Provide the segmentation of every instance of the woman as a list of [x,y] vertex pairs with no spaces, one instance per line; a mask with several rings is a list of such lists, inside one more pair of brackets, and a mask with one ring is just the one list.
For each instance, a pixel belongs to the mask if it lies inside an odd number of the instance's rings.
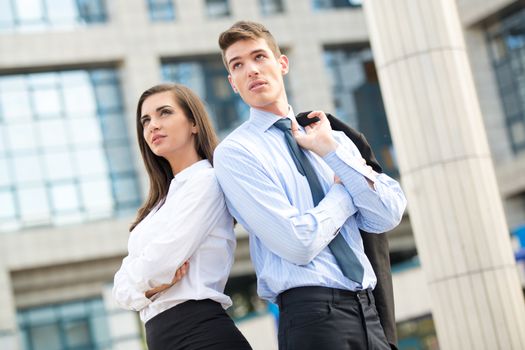
[[203,104],[192,91],[182,85],[164,84],[147,89],[140,97],[137,108],[136,123],[138,142],[150,181],[149,195],[132,225],[128,246],[129,253],[115,276],[113,294],[118,303],[124,308],[139,311],[146,328],[146,337],[149,349],[252,349],[224,310],[231,305],[231,299],[223,293],[225,284],[233,262],[235,243],[232,218],[228,212],[212,166],[214,149],[217,144],[217,139]]

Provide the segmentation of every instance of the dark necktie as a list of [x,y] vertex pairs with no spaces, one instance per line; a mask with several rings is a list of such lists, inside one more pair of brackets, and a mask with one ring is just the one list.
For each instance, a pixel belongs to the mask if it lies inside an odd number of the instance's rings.
[[[299,172],[306,177],[309,184],[314,204],[316,207],[324,197],[324,192],[318,178],[312,165],[307,158],[305,154],[300,148],[293,136],[291,132],[291,120],[288,118],[282,118],[273,124],[284,132],[285,138],[292,157]],[[362,265],[357,258],[352,249],[346,242],[344,238],[341,234],[337,234],[332,241],[328,245],[344,275],[353,281],[361,284],[364,274],[364,270]]]

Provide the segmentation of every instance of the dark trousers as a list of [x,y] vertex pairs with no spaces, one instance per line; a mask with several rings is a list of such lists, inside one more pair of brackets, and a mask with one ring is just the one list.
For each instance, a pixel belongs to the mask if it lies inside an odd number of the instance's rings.
[[354,292],[324,287],[300,287],[288,290],[280,294],[277,300],[280,310],[280,318],[278,336],[280,350],[391,350],[389,346],[379,320],[374,301],[373,295],[371,291]]
[[230,349],[235,350],[251,350],[251,346],[237,328],[220,304],[208,299],[196,301],[192,300],[178,305],[155,316],[145,324],[147,345],[149,350],[191,350],[195,349],[218,350]]

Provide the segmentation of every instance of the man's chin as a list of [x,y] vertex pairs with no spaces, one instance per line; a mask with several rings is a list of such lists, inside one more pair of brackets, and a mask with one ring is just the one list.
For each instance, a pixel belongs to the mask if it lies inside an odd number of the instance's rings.
[[254,108],[259,109],[263,109],[272,104],[267,101],[259,99],[253,99],[250,101],[245,101],[247,104]]

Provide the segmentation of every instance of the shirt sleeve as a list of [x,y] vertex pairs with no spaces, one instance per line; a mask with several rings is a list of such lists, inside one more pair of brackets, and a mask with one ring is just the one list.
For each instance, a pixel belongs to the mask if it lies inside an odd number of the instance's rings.
[[[357,148],[350,139],[343,135],[335,134],[338,145],[336,150],[323,157],[324,160],[341,180],[353,200],[353,202],[357,209],[356,217],[356,221],[359,228],[368,232],[379,233],[391,230],[398,225],[402,218],[403,213],[406,207],[406,199],[399,183],[385,174],[378,174],[361,163],[362,158]],[[371,188],[366,180],[366,178],[373,182],[373,188]]]
[[151,303],[151,300],[146,297],[144,292],[139,291],[130,283],[125,266],[129,261],[129,256],[124,259],[121,267],[114,276],[114,283],[112,293],[115,300],[120,307],[130,310],[136,311],[140,311]]
[[226,197],[226,202],[232,214],[250,233],[255,234],[270,251],[284,259],[299,265],[307,264],[325,248],[338,232],[340,228],[348,218],[356,212],[355,208],[350,197],[342,185],[334,184],[321,202],[315,207],[305,212],[301,212],[291,204],[281,185],[270,179],[262,165],[245,149],[240,144],[227,144],[223,142],[215,153],[215,168],[217,177]]
[[213,172],[209,172],[205,175],[187,181],[192,183],[185,183],[183,191],[176,201],[168,198],[164,204],[172,213],[167,220],[158,223],[154,233],[156,237],[146,245],[138,256],[130,256],[128,262],[124,266],[129,282],[136,290],[143,293],[155,287],[171,282],[176,271],[181,265],[191,257],[227,209],[225,204],[223,195]]

